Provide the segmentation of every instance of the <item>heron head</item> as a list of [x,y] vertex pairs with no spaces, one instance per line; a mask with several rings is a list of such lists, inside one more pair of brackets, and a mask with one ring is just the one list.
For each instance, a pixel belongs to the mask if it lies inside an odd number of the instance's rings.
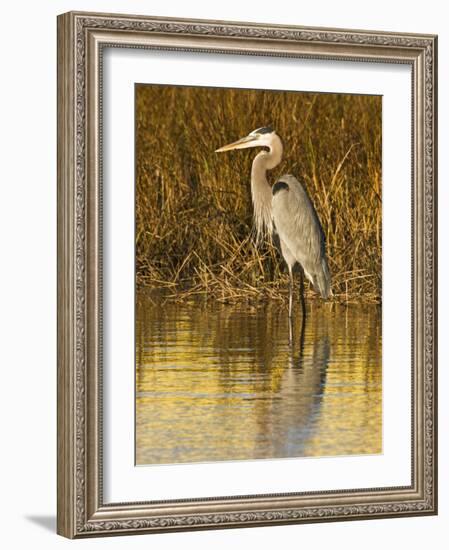
[[236,141],[229,144],[222,146],[214,152],[223,152],[232,150],[237,149],[242,149],[256,147],[270,147],[272,143],[273,138],[276,134],[274,130],[270,127],[262,127],[252,131],[246,136]]

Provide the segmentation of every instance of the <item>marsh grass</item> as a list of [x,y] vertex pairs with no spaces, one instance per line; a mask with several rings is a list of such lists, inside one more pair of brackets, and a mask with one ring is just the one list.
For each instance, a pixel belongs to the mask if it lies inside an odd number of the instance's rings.
[[267,242],[258,247],[254,244],[250,187],[251,162],[257,152],[253,149],[216,154],[215,149],[245,135],[257,127],[271,125],[283,139],[285,156],[279,166],[268,174],[273,183],[281,174],[292,173],[302,181],[314,203],[326,235],[328,260],[332,276],[332,287],[335,300],[381,302],[381,97],[340,94],[321,94],[231,89],[138,85],[136,89],[136,279],[139,287],[165,287],[167,295],[175,299],[191,294],[210,294],[219,300],[285,299],[287,275],[284,263],[272,243]]

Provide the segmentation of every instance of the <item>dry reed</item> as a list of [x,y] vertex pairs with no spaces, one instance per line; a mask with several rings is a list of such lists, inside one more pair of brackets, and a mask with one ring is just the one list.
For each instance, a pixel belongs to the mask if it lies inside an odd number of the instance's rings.
[[136,87],[136,282],[141,287],[165,287],[168,295],[175,299],[186,294],[210,294],[222,301],[268,298],[284,300],[287,281],[285,265],[277,250],[268,242],[256,248],[252,235],[252,211],[250,191],[250,170],[255,151],[251,149],[216,155],[213,150],[261,126],[272,125],[284,141],[284,158],[279,167],[269,173],[270,182],[287,172],[295,175],[305,186],[314,203],[326,234],[328,259],[332,275],[332,286],[335,300],[381,302],[381,97],[372,96],[140,85]]

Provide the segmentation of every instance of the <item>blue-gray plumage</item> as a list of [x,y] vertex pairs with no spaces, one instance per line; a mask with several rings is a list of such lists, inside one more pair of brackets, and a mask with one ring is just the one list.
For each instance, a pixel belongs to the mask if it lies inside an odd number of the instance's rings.
[[331,295],[331,279],[325,252],[325,237],[316,211],[305,189],[293,175],[283,175],[272,187],[268,182],[266,172],[281,163],[283,148],[280,137],[269,127],[262,127],[252,132],[247,136],[235,142],[217,149],[217,152],[254,147],[261,147],[265,148],[257,154],[253,161],[251,173],[251,189],[254,211],[255,227],[258,241],[265,235],[272,235],[275,231],[279,237],[281,251],[289,269],[290,279],[289,314],[291,319],[292,311],[293,269],[298,263],[301,268],[301,300],[304,316],[305,308],[302,285],[302,271],[325,300]]
[[289,187],[287,183],[283,181],[279,180],[272,186],[272,193],[273,197],[279,192],[282,190],[284,190],[288,191],[289,189]]
[[261,134],[265,134],[272,133],[273,131],[273,129],[269,126],[265,127],[262,127],[257,129],[252,132],[254,133]]
[[328,299],[330,292],[330,276],[325,253],[325,237],[319,220],[310,198],[301,183],[292,175],[284,175],[273,185],[272,213],[274,224],[280,238],[282,252],[290,270],[297,261],[303,269],[306,276],[324,299]]

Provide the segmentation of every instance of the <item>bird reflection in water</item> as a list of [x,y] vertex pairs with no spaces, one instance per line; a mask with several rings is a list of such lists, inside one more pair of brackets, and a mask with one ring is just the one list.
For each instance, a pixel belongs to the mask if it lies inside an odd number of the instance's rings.
[[270,416],[274,419],[272,428],[273,438],[273,449],[282,456],[289,457],[293,456],[293,448],[297,456],[306,456],[307,444],[310,436],[314,431],[314,422],[319,418],[330,355],[330,345],[328,336],[324,333],[306,343],[306,334],[307,316],[303,315],[298,318],[299,329],[295,334],[293,318],[289,318],[289,349],[288,358]]
[[256,306],[242,305],[234,306],[196,301],[189,303],[164,303],[153,296],[151,301],[143,295],[138,297],[136,327],[136,455],[138,464],[158,464],[353,454],[374,454],[382,451],[382,417],[381,318],[379,308],[357,306],[344,308],[334,304],[332,313],[326,305],[309,304],[306,323],[299,314],[289,333],[288,318],[281,304],[267,303]]

